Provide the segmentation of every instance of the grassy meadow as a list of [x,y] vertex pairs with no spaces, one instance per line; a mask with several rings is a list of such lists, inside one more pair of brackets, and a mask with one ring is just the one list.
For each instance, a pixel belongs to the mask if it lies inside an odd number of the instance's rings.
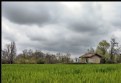
[[121,64],[11,64],[2,64],[2,71],[1,69],[2,75],[2,83],[121,83]]

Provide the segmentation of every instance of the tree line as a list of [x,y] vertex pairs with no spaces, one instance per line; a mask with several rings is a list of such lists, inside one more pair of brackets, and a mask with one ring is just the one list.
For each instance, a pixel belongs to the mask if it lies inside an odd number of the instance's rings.
[[7,44],[5,49],[3,50],[2,51],[2,64],[15,64],[13,63],[20,64],[48,64],[63,63],[71,63],[74,61],[70,58],[71,54],[69,53],[64,54],[60,53],[53,54],[49,53],[45,53],[39,50],[32,51],[34,50],[30,49],[25,49],[22,51],[23,52],[17,55],[16,53],[17,49],[16,51],[16,46],[15,42],[11,42],[10,44]]
[[[30,49],[24,49],[21,54],[20,52],[17,56],[17,52],[16,54],[17,51],[16,44],[14,41],[9,44],[6,44],[5,50],[4,48],[1,53],[2,53],[2,64],[16,64],[14,63],[19,64],[48,64],[63,63],[73,63],[74,61],[71,57],[70,59],[71,54],[69,53],[64,54],[62,53],[50,54],[52,53],[45,53],[39,50],[32,51],[34,50]],[[121,63],[121,46],[118,45],[118,43],[115,38],[112,38],[110,42],[108,42],[105,40],[100,41],[95,50],[92,48],[88,49],[88,53],[96,53],[102,56],[101,64],[102,63]],[[77,60],[79,59],[77,58],[75,58],[75,61],[79,63]]]

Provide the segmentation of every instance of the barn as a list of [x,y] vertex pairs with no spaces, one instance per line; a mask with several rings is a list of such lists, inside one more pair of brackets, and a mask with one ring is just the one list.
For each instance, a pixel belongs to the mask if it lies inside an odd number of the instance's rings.
[[81,60],[80,59],[81,63],[101,63],[102,56],[98,54],[94,53],[87,53],[79,57]]

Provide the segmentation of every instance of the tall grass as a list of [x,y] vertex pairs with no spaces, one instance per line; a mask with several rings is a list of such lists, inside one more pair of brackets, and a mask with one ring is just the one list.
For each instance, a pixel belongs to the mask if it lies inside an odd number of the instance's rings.
[[77,64],[79,65],[75,64],[71,65],[71,64],[40,64],[12,64],[14,65],[7,64],[3,64],[2,67],[2,83],[121,83],[121,65],[119,64]]

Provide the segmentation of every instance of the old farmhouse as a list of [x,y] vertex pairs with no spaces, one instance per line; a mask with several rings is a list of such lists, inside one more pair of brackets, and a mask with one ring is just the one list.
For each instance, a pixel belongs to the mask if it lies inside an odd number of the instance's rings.
[[101,59],[102,59],[101,55],[94,53],[87,53],[79,57],[81,59],[81,63],[101,63]]

